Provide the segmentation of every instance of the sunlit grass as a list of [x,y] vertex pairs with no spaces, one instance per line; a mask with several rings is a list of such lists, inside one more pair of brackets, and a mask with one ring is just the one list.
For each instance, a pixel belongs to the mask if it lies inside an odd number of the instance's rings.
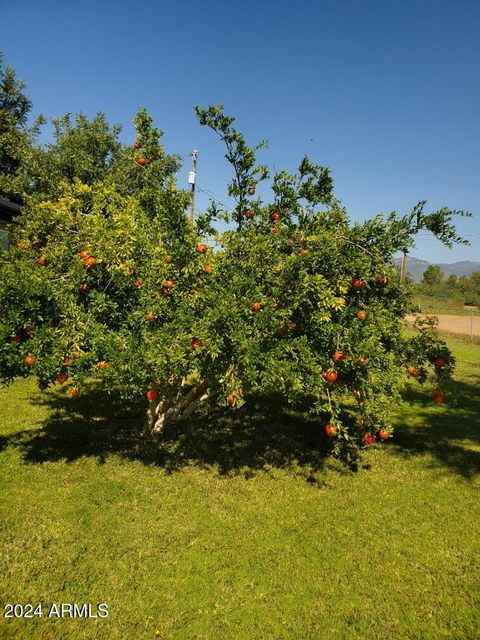
[[448,300],[425,297],[415,297],[415,303],[421,308],[422,312],[429,314],[468,316],[474,315],[474,317],[478,317],[480,314],[478,307],[474,306],[466,306],[460,301],[452,299]]
[[39,394],[31,381],[21,381],[0,392],[1,445],[0,522],[1,541],[0,588],[6,602],[34,603],[71,602],[108,602],[110,614],[105,620],[1,620],[0,638],[142,640],[147,638],[224,640],[235,639],[359,639],[477,640],[480,623],[479,567],[480,347],[452,337],[450,343],[458,360],[457,382],[447,392],[447,406],[433,405],[429,390],[410,384],[406,404],[398,408],[396,435],[389,443],[368,449],[356,474],[323,457],[326,441],[317,423],[268,404],[236,421],[225,416],[192,425],[181,433],[171,431],[155,448],[131,432],[140,414],[92,389],[92,398],[71,399],[63,392]]

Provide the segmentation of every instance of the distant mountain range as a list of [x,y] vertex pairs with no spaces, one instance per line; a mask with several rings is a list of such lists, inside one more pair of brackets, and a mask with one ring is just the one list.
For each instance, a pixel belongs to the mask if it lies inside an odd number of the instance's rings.
[[[451,264],[441,263],[436,263],[442,270],[446,278],[447,277],[452,274],[459,276],[468,275],[476,271],[480,271],[480,262],[472,261],[460,261]],[[407,273],[413,280],[417,282],[421,280],[427,267],[434,263],[419,259],[412,256],[407,256]],[[397,258],[394,263],[401,268],[402,258]]]

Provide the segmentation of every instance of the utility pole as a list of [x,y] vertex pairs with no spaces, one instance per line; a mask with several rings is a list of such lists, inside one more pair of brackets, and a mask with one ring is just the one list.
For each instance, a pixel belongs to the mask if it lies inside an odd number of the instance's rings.
[[192,159],[192,169],[189,173],[188,177],[188,181],[191,186],[191,194],[190,217],[190,221],[193,225],[194,221],[195,211],[195,195],[196,173],[197,159],[198,151],[194,149],[191,153]]
[[405,251],[404,250],[402,260],[401,281],[403,287],[404,289],[406,285],[407,269],[407,252]]

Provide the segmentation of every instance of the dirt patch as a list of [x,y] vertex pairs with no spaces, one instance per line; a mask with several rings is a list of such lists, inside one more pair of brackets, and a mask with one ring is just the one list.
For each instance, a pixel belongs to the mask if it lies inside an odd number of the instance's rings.
[[[432,314],[418,314],[419,317],[427,317],[436,316],[438,319],[438,329],[442,331],[466,335],[480,336],[480,318],[475,314],[473,316],[463,316]],[[413,323],[417,315],[410,315],[405,317],[408,323]]]

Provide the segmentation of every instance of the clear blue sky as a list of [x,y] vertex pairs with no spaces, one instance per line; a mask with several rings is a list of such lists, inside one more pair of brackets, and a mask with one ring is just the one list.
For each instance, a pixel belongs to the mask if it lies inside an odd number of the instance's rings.
[[[147,107],[165,133],[164,142],[168,151],[186,154],[193,148],[199,149],[198,186],[223,197],[229,174],[219,142],[213,134],[197,124],[192,106],[223,103],[251,144],[266,137],[271,147],[258,158],[273,168],[293,170],[305,152],[315,161],[332,167],[338,196],[355,220],[380,212],[407,211],[418,199],[427,199],[432,209],[445,205],[474,212],[476,218],[461,222],[459,229],[470,236],[471,248],[444,249],[437,241],[422,237],[412,255],[433,261],[480,260],[480,2],[476,0],[407,0],[402,2],[363,0],[284,2],[217,2],[103,1],[91,2],[0,0],[0,50],[26,83],[36,111],[49,116],[81,111],[91,115],[102,109],[110,120],[124,124],[123,140],[132,141],[131,119],[140,104]],[[186,185],[189,157],[178,181]],[[204,207],[208,199],[200,192],[199,207]],[[260,193],[268,199],[270,189],[263,187]]]

